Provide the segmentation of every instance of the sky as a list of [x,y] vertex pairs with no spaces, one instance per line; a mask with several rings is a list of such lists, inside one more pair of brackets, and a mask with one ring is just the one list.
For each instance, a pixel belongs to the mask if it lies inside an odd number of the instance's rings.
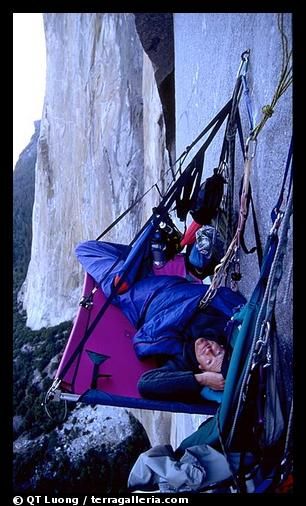
[[43,18],[41,13],[14,13],[13,16],[13,167],[14,167],[22,150],[27,146],[34,132],[34,121],[40,119],[42,114],[43,104],[45,89],[46,60],[45,53],[45,43],[43,23]]

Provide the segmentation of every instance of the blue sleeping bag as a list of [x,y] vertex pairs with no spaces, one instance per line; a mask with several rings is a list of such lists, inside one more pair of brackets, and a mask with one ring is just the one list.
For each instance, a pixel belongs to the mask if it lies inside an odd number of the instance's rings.
[[[139,276],[139,269],[135,281],[127,291],[120,295],[116,294],[111,302],[122,310],[137,330],[133,340],[134,349],[139,358],[160,354],[175,355],[181,353],[187,331],[186,326],[196,311],[200,300],[208,289],[208,285],[198,284],[179,276],[155,276],[149,266],[142,270],[142,278],[137,280]],[[76,247],[76,256],[84,268],[97,282],[107,297],[111,295],[115,276],[121,272],[131,251],[129,246],[91,240],[80,244]],[[201,312],[198,316],[202,328],[213,328],[217,333],[224,334],[224,327],[236,308],[245,302],[244,296],[225,287],[220,288],[208,308]],[[116,261],[116,267],[112,267]]]

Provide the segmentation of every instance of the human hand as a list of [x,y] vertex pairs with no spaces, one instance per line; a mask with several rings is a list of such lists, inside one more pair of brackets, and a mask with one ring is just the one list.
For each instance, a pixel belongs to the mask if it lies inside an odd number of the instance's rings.
[[224,390],[225,382],[225,381],[222,374],[221,373],[211,372],[206,371],[198,374],[195,374],[195,377],[199,384],[203,386],[207,386],[211,388],[213,390]]

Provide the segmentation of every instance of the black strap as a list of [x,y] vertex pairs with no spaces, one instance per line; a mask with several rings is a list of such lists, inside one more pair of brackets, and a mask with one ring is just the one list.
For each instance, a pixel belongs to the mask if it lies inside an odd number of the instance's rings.
[[230,113],[232,106],[232,101],[230,100],[226,105],[215,117],[188,148],[190,150],[198,140],[214,126],[214,127],[203,145],[193,158],[183,173],[181,177],[183,177],[182,182],[182,188],[176,199],[176,212],[178,217],[181,221],[185,221],[188,212],[192,207],[195,202],[199,189],[203,170],[204,158],[205,152],[222,125],[226,117]]
[[190,176],[184,178],[182,188],[180,194],[176,200],[176,213],[178,218],[182,221],[186,221],[188,211],[192,208],[199,190],[200,186],[203,168],[204,162],[204,153],[202,157],[194,157],[191,163],[194,167],[191,171]]
[[[293,146],[293,137],[291,137],[291,139],[287,157],[286,165],[284,174],[281,188],[277,203],[276,204],[273,209],[271,215],[272,220],[274,224],[274,222],[278,214],[283,203],[284,198],[284,194],[286,183],[287,178],[289,171],[290,166],[292,162]],[[291,187],[293,174],[293,170],[291,169],[289,182],[287,194],[289,195]]]
[[96,241],[100,240],[104,235],[105,235],[131,211],[155,186],[156,188],[156,183],[155,183],[141,196],[128,208],[117,218],[96,238]]
[[[245,254],[253,254],[256,250],[257,254],[259,268],[261,268],[263,256],[262,246],[260,236],[257,218],[256,215],[255,208],[252,196],[251,184],[249,184],[249,188],[248,192],[246,210],[246,218],[240,233],[240,244]],[[246,222],[249,212],[250,203],[251,203],[254,231],[255,241],[256,245],[248,249],[245,242],[244,235]],[[239,197],[241,197],[243,182],[242,178],[240,188]]]
[[187,154],[197,143],[212,127],[221,117],[225,118],[226,116],[229,112],[231,107],[232,101],[232,99],[230,99],[214,118],[211,121],[191,144],[187,146],[185,151],[183,155]]
[[[176,164],[180,162],[182,158],[186,156],[190,151],[212,127],[219,119],[223,117],[223,121],[227,114],[228,114],[231,103],[231,99],[219,112],[210,122],[196,138],[190,145],[186,147],[184,151],[174,163],[170,165],[169,169],[167,170],[166,175],[170,170],[173,174],[173,169]],[[95,240],[99,240],[105,235],[131,211],[156,185],[158,183],[156,182],[142,195],[127,209],[106,228]],[[214,137],[219,129],[221,125],[219,127],[212,137]],[[183,175],[185,171],[181,174]]]
[[[228,117],[221,151],[219,164],[230,157],[232,164],[232,170],[234,164],[235,138],[237,127],[236,120],[239,102],[239,94],[242,84],[241,75],[237,79],[232,97],[229,103],[230,107],[224,116],[221,125],[228,114]],[[195,167],[195,171],[192,178],[186,181],[182,193],[178,198],[176,204],[176,212],[178,217],[181,221],[185,221],[188,213],[195,205],[197,196],[199,191],[203,169],[204,156],[202,161],[195,157],[191,162]],[[199,135],[204,135],[204,130],[203,132]],[[220,116],[223,111],[220,111]],[[217,121],[218,115],[215,118]]]

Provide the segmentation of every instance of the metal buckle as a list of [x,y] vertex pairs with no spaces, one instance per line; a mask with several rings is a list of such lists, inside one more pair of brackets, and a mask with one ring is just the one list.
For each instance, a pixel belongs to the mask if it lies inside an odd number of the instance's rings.
[[94,287],[92,291],[89,295],[85,296],[83,296],[80,300],[79,305],[86,309],[88,309],[92,307],[93,305],[93,296],[97,290],[97,287]]
[[[47,392],[46,397],[46,401],[53,400],[59,401],[58,393],[59,395],[59,391],[57,390],[60,385],[61,381],[61,379],[57,378],[55,378],[51,386]],[[43,402],[42,404],[44,404]]]
[[89,309],[93,304],[93,303],[90,297],[86,296],[83,296],[80,301],[79,304],[81,306],[86,309]]

